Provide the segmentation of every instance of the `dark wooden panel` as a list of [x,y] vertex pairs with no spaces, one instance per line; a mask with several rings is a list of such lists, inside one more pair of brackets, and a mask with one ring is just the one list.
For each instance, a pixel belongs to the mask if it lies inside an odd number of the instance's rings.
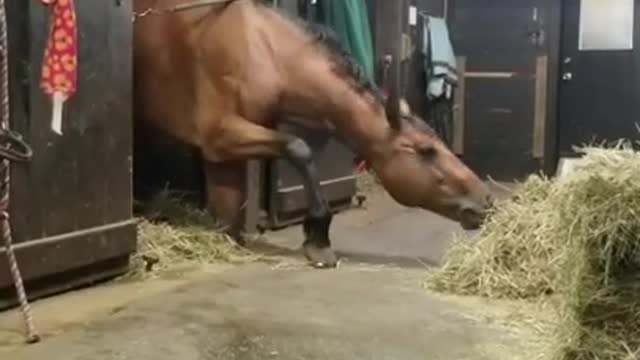
[[498,179],[507,179],[520,178],[536,170],[537,162],[531,157],[533,126],[530,126],[533,113],[533,102],[523,101],[534,97],[534,90],[533,79],[522,78],[517,80],[493,79],[466,79],[466,114],[465,133],[472,135],[465,137],[465,146],[464,161],[471,166],[473,170],[482,176],[490,175]]
[[133,143],[132,126],[133,72],[132,45],[133,25],[131,21],[132,1],[116,1],[108,10],[107,47],[109,55],[109,75],[110,83],[107,94],[106,113],[102,122],[106,143],[106,152],[109,156],[108,162],[111,173],[107,176],[106,207],[104,222],[109,223],[126,220],[132,217],[132,186],[133,166],[132,151]]
[[412,0],[413,4],[417,6],[419,10],[420,10],[432,16],[440,17],[444,16],[444,12],[445,0]]
[[[472,55],[467,58],[467,71],[513,71],[521,73],[533,72],[535,64],[536,48],[527,40],[529,31],[536,25],[533,6],[538,2],[542,4],[540,0],[521,1],[503,0],[485,0],[480,3],[476,0],[455,0],[455,6],[452,11],[452,15],[455,20],[451,34],[452,40],[457,48]],[[540,11],[538,16],[543,15]]]
[[[13,62],[21,65],[15,66],[16,76],[30,80],[19,89],[14,123],[34,148],[33,162],[18,169],[13,176],[12,208],[15,238],[17,242],[46,237],[131,218],[131,172],[130,168],[131,140],[131,29],[128,2],[123,2],[120,8],[112,1],[95,2],[81,2],[77,4],[79,27],[79,91],[66,103],[63,121],[64,136],[58,136],[50,130],[51,107],[50,101],[39,88],[41,62],[48,33],[49,8],[31,2],[18,10],[19,15],[11,20],[13,29],[19,29],[12,34],[12,44],[29,44],[29,49],[20,49],[12,56]],[[24,106],[28,109],[27,113],[19,112]]]
[[[105,196],[107,195],[107,184],[111,176],[120,176],[110,168],[117,159],[112,159],[107,146],[107,139],[110,135],[108,129],[117,127],[120,119],[110,117],[108,105],[110,101],[112,88],[115,84],[111,81],[111,57],[108,52],[109,10],[113,3],[106,1],[97,3],[83,2],[77,5],[80,30],[79,65],[79,83],[77,95],[69,101],[69,116],[66,120],[68,124],[65,136],[77,166],[77,188],[72,190],[77,192],[73,199],[84,199],[79,203],[74,201],[76,216],[76,228],[85,228],[101,224],[108,209]],[[93,10],[105,16],[81,16]],[[49,230],[49,234],[60,233]],[[68,186],[63,181],[61,186]],[[52,159],[53,164],[58,159]]]
[[[28,282],[40,278],[61,273],[78,268],[92,265],[106,260],[125,256],[133,252],[136,247],[135,235],[136,229],[136,223],[132,221],[123,222],[42,239],[35,241],[22,242],[15,247],[16,256],[19,262],[23,279]],[[1,271],[0,276],[0,290],[13,285],[9,271]],[[4,248],[0,252],[0,268],[8,269]]]
[[[548,135],[550,126],[549,117],[552,103],[540,98],[538,103],[545,108],[538,111],[538,122],[534,124],[536,97],[536,76],[537,62],[540,56],[549,56],[549,46],[546,35],[550,26],[550,7],[547,0],[529,0],[516,2],[508,0],[489,0],[480,2],[469,0],[453,0],[449,9],[452,42],[458,56],[463,56],[466,63],[464,105],[464,150],[463,157],[466,163],[482,176],[489,175],[496,179],[508,181],[526,176],[542,169],[544,159],[533,157],[534,128],[545,129],[542,135]],[[538,92],[548,100],[553,81],[549,81],[546,87]],[[540,30],[544,36],[539,38],[534,35]],[[545,140],[538,137],[538,147]]]
[[545,138],[545,156],[543,162],[543,169],[546,174],[550,175],[555,173],[559,153],[558,152],[558,100],[560,49],[562,6],[561,2],[552,0],[545,1],[546,9],[546,50],[548,54],[549,68],[547,90],[547,122]]
[[[98,282],[107,280],[122,275],[128,271],[130,263],[128,254],[124,256],[110,259],[84,267],[76,268],[66,272],[48,276],[30,282],[26,284],[27,296],[31,301],[60,293]],[[13,288],[0,288],[0,311],[19,305]]]

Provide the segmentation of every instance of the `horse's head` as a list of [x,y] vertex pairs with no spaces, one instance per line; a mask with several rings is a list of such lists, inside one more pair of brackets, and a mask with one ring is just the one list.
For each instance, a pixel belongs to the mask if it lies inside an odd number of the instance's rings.
[[407,103],[395,97],[388,99],[385,114],[391,126],[390,136],[372,155],[369,161],[388,193],[400,204],[411,207],[419,207],[437,213],[460,223],[462,227],[468,230],[479,228],[493,200],[487,186],[445,145],[431,128],[418,117],[412,113]]

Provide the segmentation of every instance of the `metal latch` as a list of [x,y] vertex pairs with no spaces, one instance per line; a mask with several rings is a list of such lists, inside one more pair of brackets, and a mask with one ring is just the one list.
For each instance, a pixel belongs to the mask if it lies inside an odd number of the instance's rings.
[[415,45],[413,41],[412,40],[411,36],[405,33],[403,33],[401,37],[401,59],[402,61],[410,59],[415,51]]

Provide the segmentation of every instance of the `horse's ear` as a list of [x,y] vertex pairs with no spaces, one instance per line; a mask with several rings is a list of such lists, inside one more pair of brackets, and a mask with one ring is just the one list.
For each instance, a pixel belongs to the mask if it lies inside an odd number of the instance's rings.
[[401,117],[411,117],[412,113],[411,107],[410,106],[407,100],[403,97],[399,99],[399,113]]
[[[393,60],[388,64],[386,84],[388,91],[385,106],[385,112],[389,124],[392,129],[398,131],[401,129],[401,106],[399,93],[400,91],[400,68],[397,66],[393,66]],[[391,59],[398,59],[394,55]]]

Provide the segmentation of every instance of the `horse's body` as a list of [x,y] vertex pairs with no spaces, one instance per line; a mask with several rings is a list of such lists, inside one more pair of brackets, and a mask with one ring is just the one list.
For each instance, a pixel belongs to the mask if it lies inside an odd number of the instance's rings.
[[[430,129],[418,124],[408,111],[398,111],[398,100],[394,98],[387,101],[395,111],[387,112],[373,85],[361,77],[349,61],[332,50],[327,41],[268,7],[250,0],[235,0],[226,4],[195,8],[186,11],[152,14],[135,19],[134,31],[136,118],[159,127],[180,140],[200,148],[204,157],[210,210],[229,226],[230,233],[239,240],[245,192],[246,159],[285,157],[299,170],[309,195],[310,211],[304,226],[306,237],[304,247],[306,255],[318,265],[334,266],[336,261],[328,237],[331,215],[321,191],[309,147],[301,139],[273,130],[283,114],[299,115],[310,125],[330,129],[369,162],[390,194],[402,204],[425,208],[459,221],[466,227],[477,227],[489,200],[489,195],[483,183],[440,142]],[[134,11],[140,13],[148,9],[168,9],[187,0],[134,0]]]

